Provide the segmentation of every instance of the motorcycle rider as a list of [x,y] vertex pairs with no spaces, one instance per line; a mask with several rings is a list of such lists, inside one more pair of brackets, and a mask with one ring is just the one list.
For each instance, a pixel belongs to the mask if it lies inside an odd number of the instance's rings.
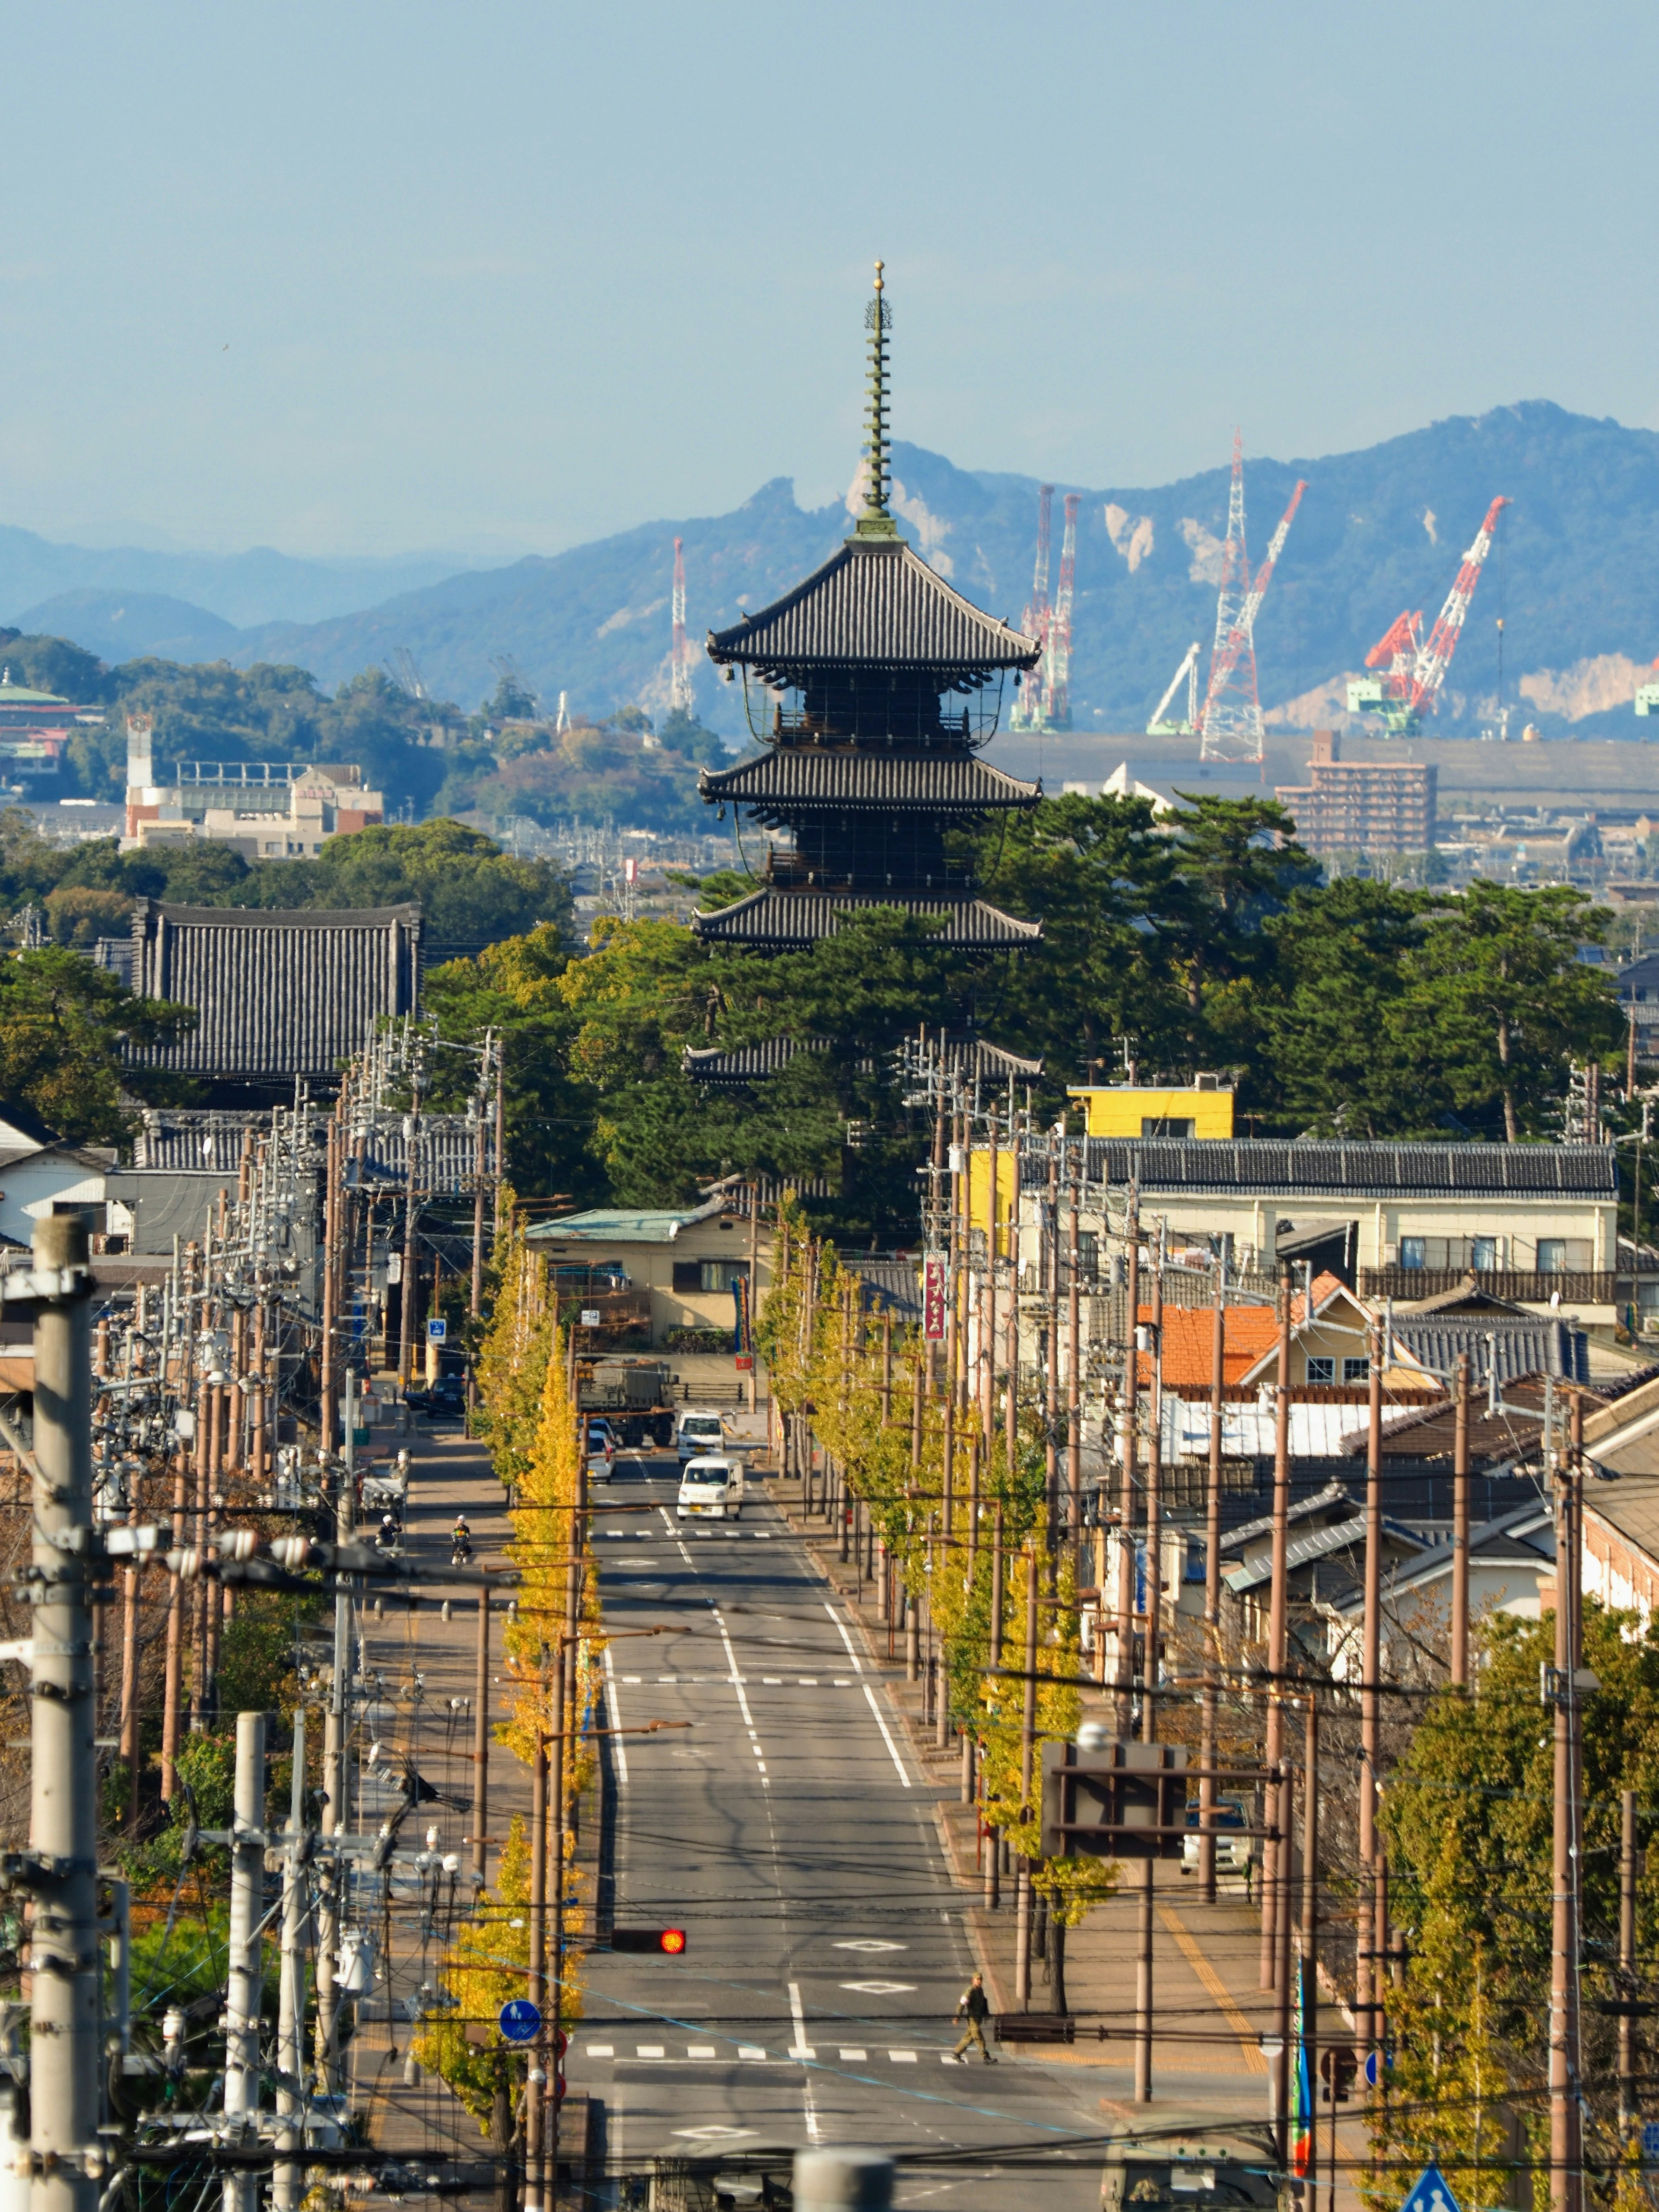
[[453,1535],[453,1563],[458,1565],[465,1564],[471,1557],[471,1530],[464,1513],[458,1512]]

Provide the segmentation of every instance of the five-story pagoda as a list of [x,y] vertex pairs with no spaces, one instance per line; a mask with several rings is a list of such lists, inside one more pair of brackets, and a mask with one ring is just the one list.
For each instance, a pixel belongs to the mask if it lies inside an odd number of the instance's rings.
[[869,308],[871,370],[866,505],[851,536],[818,570],[774,604],[708,639],[710,661],[741,672],[751,728],[765,750],[729,769],[702,771],[698,786],[705,800],[739,807],[768,828],[792,832],[793,847],[770,846],[763,888],[727,908],[693,916],[693,931],[706,942],[761,948],[805,947],[830,934],[850,910],[889,907],[941,919],[945,945],[1007,948],[1036,939],[1041,924],[1015,919],[976,896],[967,865],[945,855],[945,832],[1038,803],[1041,786],[1012,778],[979,757],[996,726],[1005,684],[1036,663],[1040,644],[981,612],[946,584],[902,537],[888,504],[887,349],[890,322],[879,261]]

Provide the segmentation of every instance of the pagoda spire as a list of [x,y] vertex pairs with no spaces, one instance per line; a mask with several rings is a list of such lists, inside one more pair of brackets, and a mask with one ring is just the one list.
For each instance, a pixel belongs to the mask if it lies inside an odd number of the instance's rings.
[[865,506],[854,526],[854,539],[896,541],[900,532],[888,505],[890,441],[888,433],[888,336],[891,325],[891,311],[884,298],[884,263],[875,261],[874,298],[866,305],[865,320],[870,334],[870,364]]

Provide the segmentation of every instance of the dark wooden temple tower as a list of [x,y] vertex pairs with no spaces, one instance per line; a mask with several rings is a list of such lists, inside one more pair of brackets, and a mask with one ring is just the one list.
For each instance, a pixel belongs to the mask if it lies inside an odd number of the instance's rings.
[[879,262],[869,309],[871,369],[866,502],[852,535],[819,569],[774,604],[708,639],[709,659],[742,675],[751,727],[764,750],[730,769],[702,771],[698,782],[704,799],[739,808],[768,828],[792,832],[793,848],[770,847],[764,888],[723,910],[693,915],[693,931],[708,943],[776,949],[807,946],[830,934],[850,910],[887,907],[943,918],[945,945],[992,948],[1018,945],[1038,937],[1041,924],[1017,920],[978,897],[966,867],[945,854],[946,831],[1038,803],[1040,786],[1015,780],[979,757],[996,726],[1005,686],[1037,662],[1040,644],[980,611],[936,574],[902,537],[888,504],[887,349],[890,318]]

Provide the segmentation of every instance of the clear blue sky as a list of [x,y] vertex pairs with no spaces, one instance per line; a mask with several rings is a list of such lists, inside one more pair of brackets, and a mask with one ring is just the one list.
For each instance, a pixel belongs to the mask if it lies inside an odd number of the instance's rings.
[[203,5],[78,3],[7,11],[0,518],[60,538],[315,552],[552,550],[654,516],[724,511],[776,474],[817,502],[844,489],[857,456],[862,303],[874,254],[887,258],[896,316],[896,432],[967,465],[1096,486],[1152,484],[1224,459],[1235,419],[1251,453],[1316,456],[1522,397],[1659,428],[1653,96],[1659,76],[1659,15],[1651,7],[1465,5],[988,4],[986,0],[566,4],[568,0],[240,0]]

